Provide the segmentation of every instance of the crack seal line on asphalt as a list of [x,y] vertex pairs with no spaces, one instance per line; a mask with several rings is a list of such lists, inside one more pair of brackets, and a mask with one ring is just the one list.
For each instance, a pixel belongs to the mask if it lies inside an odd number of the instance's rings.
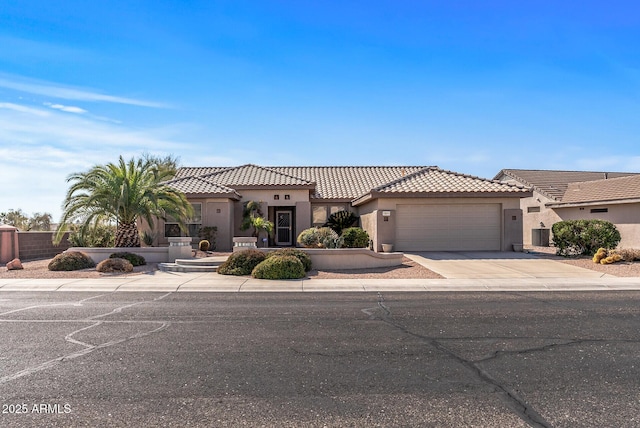
[[106,294],[102,294],[100,295],[94,296],[80,300],[81,301],[66,303],[57,303],[40,305],[36,305],[0,313],[0,317],[6,315],[10,314],[29,310],[34,309],[50,307],[69,306],[79,307],[83,305],[84,302],[101,297],[108,295]]
[[[363,309],[362,311],[367,314],[373,319],[377,319],[409,335],[425,341],[436,349],[448,355],[456,360],[475,374],[481,381],[492,386],[495,391],[507,406],[512,410],[525,422],[531,426],[535,427],[548,428],[553,426],[547,421],[537,412],[521,397],[514,391],[510,390],[495,379],[486,371],[473,362],[466,359],[460,355],[446,347],[435,338],[425,336],[412,332],[406,327],[393,320],[390,309],[384,303],[384,298],[381,293],[378,293],[378,307],[374,308]],[[374,312],[379,308],[385,312],[381,317],[376,317]]]
[[[170,326],[170,322],[157,321],[153,323],[162,325],[152,330],[135,334],[128,337],[103,343],[98,345],[94,345],[79,341],[72,338],[76,334],[88,330],[103,324],[103,321],[94,321],[97,318],[119,313],[124,309],[146,302],[136,302],[138,303],[121,306],[107,313],[88,318],[88,319],[77,320],[77,322],[93,322],[93,324],[74,331],[66,335],[64,340],[70,343],[77,345],[84,346],[84,349],[58,357],[35,366],[27,368],[10,375],[0,377],[0,384],[1,384],[51,368],[60,363],[81,357],[99,349],[103,349],[109,347],[132,340],[145,337],[164,330]],[[42,307],[69,305],[67,304],[54,304],[52,305],[41,305],[20,309],[24,310]],[[81,300],[73,304],[75,306],[82,306],[82,303],[88,300],[103,296],[101,295]],[[154,302],[163,299],[172,293],[171,292],[153,299]],[[7,312],[1,315],[17,312],[21,310],[17,310]]]

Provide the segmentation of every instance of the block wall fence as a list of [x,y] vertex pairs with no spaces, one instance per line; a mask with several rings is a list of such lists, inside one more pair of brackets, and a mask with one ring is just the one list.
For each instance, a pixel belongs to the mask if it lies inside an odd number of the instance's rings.
[[23,261],[51,258],[69,248],[70,244],[67,239],[69,234],[67,232],[58,246],[54,246],[52,242],[53,232],[34,232],[4,231],[0,236],[0,240],[6,240],[13,243],[17,242],[17,246],[3,246],[4,251],[0,255],[0,263],[6,263],[14,258],[18,258]]

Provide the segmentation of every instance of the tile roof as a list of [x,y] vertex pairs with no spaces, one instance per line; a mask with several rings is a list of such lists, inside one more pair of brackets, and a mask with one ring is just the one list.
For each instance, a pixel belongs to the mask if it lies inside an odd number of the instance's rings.
[[174,178],[176,179],[181,178],[199,176],[203,176],[207,175],[224,170],[230,169],[230,167],[180,167],[177,172]]
[[190,193],[197,193],[201,189],[203,194],[215,189],[207,187],[215,184],[228,191],[234,189],[269,186],[296,186],[314,190],[311,199],[329,199],[350,201],[372,193],[389,195],[394,194],[427,193],[522,193],[531,192],[528,188],[443,170],[437,167],[413,166],[341,166],[301,167],[292,166],[288,167],[276,166],[263,167],[249,164],[237,167],[187,168],[180,168],[171,184],[179,181],[181,188],[188,189]]
[[383,193],[494,193],[527,193],[531,190],[523,186],[514,185],[501,182],[458,173],[441,169],[436,167],[429,167],[373,189],[374,192]]
[[188,172],[224,186],[233,187],[255,187],[278,186],[297,186],[310,187],[315,185],[315,183],[306,179],[284,173],[271,168],[249,164],[236,167],[220,168],[199,168],[184,170],[181,168],[178,172],[177,176],[185,176]]
[[240,195],[233,189],[219,184],[202,177],[186,176],[188,177],[178,178],[164,183],[186,194],[199,194],[222,195],[235,198],[240,198]]
[[557,201],[561,201],[567,189],[569,183],[599,180],[607,178],[615,178],[633,175],[638,173],[618,172],[601,172],[579,171],[538,170],[512,169],[504,169],[493,179],[499,179],[503,174],[528,186],[530,186],[540,193],[548,197]]
[[640,175],[634,175],[632,176],[585,182],[569,183],[561,203],[554,204],[554,206],[569,204],[575,204],[601,202],[621,201],[626,200],[640,200]]
[[315,193],[310,197],[316,199],[342,199],[351,200],[367,193],[373,188],[392,181],[426,167],[411,166],[328,166],[326,167],[269,167],[275,170],[307,179],[316,183]]

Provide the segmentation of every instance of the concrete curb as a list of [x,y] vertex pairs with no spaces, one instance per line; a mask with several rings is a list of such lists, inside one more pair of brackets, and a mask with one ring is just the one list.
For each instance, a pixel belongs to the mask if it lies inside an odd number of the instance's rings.
[[632,277],[566,278],[489,278],[435,279],[308,279],[279,281],[261,280],[245,277],[231,277],[219,275],[215,273],[182,273],[156,272],[150,275],[118,276],[94,279],[0,279],[0,292],[66,291],[81,292],[112,292],[119,291],[142,292],[383,292],[439,292],[462,291],[471,292],[530,291],[640,291],[640,277]]

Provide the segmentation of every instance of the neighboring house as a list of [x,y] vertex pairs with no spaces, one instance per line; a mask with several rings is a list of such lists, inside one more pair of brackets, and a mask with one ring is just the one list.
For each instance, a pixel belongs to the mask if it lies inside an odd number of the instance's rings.
[[558,221],[574,219],[600,219],[609,221],[615,224],[621,233],[622,239],[620,246],[632,247],[640,247],[640,175],[635,173],[538,170],[504,169],[493,178],[502,182],[533,187],[533,196],[521,199],[521,208],[523,212],[524,245],[531,245],[542,229],[547,231]]
[[[249,164],[236,167],[180,168],[175,178],[167,183],[186,194],[196,213],[189,226],[190,236],[197,236],[198,229],[205,226],[217,226],[217,250],[231,250],[233,236],[250,236],[251,231],[241,231],[243,204],[249,201],[260,201],[262,213],[275,224],[275,231],[268,245],[293,246],[299,233],[309,227],[322,225],[332,213],[343,210],[351,211],[360,216],[360,224],[370,235],[374,249],[379,252],[383,243],[393,244],[396,251],[433,251],[478,250],[510,251],[513,244],[522,244],[522,214],[520,210],[520,198],[531,196],[529,187],[508,184],[443,170],[436,167],[404,166],[340,167],[265,167]],[[161,223],[161,244],[166,244],[169,236],[181,236],[177,224]]]

